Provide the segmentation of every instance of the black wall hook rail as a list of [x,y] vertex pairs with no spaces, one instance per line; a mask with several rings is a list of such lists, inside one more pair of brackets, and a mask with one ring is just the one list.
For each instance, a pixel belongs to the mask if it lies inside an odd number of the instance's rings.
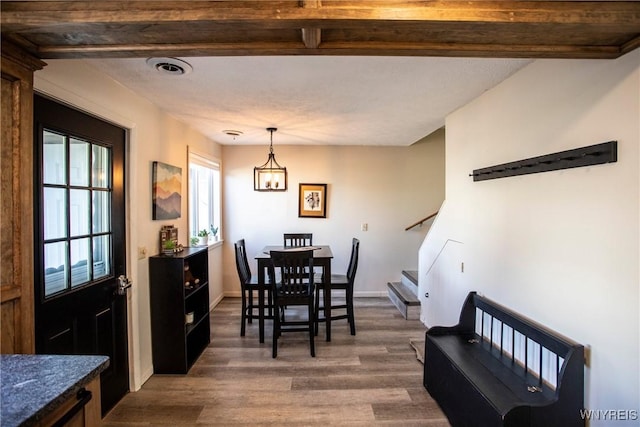
[[475,170],[468,176],[472,176],[474,181],[480,181],[543,172],[608,163],[617,162],[617,141],[611,141],[594,145],[526,159]]

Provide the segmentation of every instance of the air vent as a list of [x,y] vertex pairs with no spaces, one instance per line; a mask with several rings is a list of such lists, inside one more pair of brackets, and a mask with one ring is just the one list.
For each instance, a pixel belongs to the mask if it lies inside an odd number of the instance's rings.
[[149,58],[145,61],[149,66],[161,73],[176,76],[188,74],[193,70],[192,66],[186,62],[176,58],[166,57],[160,57],[156,58]]

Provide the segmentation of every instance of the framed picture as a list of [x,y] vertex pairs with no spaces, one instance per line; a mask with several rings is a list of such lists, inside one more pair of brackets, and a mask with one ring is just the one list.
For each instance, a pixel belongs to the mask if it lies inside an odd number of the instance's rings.
[[152,206],[153,220],[176,219],[181,217],[181,168],[163,163],[155,161],[153,162],[152,185]]
[[160,233],[160,244],[159,253],[163,252],[165,242],[169,240],[174,242],[174,246],[178,247],[178,229],[171,225],[166,225],[161,228]]
[[327,184],[317,184],[301,183],[299,186],[299,217],[322,218],[326,218],[326,196]]

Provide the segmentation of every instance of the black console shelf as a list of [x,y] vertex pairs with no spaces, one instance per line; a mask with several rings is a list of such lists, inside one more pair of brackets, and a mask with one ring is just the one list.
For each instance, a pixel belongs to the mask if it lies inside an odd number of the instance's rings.
[[152,341],[154,372],[158,374],[186,374],[210,341],[209,287],[208,278],[208,248],[185,248],[182,252],[172,255],[157,255],[149,258]]

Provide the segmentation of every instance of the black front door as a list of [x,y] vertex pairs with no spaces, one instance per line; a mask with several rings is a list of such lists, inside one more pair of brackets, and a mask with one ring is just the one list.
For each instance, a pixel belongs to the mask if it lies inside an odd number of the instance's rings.
[[125,248],[124,161],[126,130],[41,96],[36,95],[34,100],[35,200],[35,320],[36,354],[97,354],[110,356],[110,366],[101,374],[101,399],[103,415],[129,391],[129,384],[126,292],[118,292],[118,277],[126,274]]

